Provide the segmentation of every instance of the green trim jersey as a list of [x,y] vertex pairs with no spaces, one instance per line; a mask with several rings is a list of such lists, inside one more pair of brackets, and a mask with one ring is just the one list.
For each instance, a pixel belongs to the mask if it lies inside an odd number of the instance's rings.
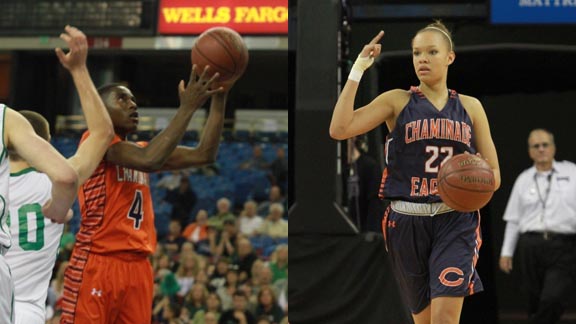
[[0,142],[0,245],[6,249],[10,247],[10,237],[8,229],[6,225],[8,213],[8,203],[9,181],[9,165],[6,145],[4,141],[5,117],[7,107],[3,104],[0,104],[0,134],[2,138]]
[[51,197],[52,184],[48,176],[33,169],[29,168],[10,176],[10,208],[9,227],[12,238],[12,246],[5,256],[11,268],[15,289],[16,315],[18,323],[18,303],[27,303],[32,305],[34,313],[44,318],[46,301],[49,283],[51,278],[64,225],[53,222],[42,214],[42,207]]
[[0,104],[0,136],[2,136],[0,143],[0,323],[14,323],[14,310],[13,305],[14,299],[14,288],[9,266],[4,256],[11,243],[9,231],[6,223],[8,215],[9,171],[9,166],[6,143],[4,142],[5,136],[4,132],[6,127],[5,122],[5,116],[7,108],[4,104]]

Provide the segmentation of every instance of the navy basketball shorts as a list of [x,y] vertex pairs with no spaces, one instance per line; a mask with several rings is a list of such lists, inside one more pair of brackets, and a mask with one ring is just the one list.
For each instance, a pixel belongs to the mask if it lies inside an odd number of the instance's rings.
[[475,268],[481,244],[480,216],[478,212],[466,213],[453,211],[433,216],[418,216],[402,214],[394,211],[389,206],[382,223],[386,247],[389,255],[395,277],[399,285],[400,292],[412,313],[417,314],[426,308],[434,297],[461,297],[471,295],[484,289]]

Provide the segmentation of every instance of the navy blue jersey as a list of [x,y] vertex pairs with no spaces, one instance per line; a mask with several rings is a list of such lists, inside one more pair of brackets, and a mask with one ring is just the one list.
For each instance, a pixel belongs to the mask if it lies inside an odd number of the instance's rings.
[[453,90],[449,90],[449,98],[444,108],[438,111],[417,87],[411,87],[410,100],[398,116],[395,127],[387,137],[385,151],[386,167],[383,173],[380,194],[381,198],[423,203],[441,202],[437,189],[437,176],[439,168],[446,158],[465,152],[476,153],[470,117],[461,104],[458,94]]

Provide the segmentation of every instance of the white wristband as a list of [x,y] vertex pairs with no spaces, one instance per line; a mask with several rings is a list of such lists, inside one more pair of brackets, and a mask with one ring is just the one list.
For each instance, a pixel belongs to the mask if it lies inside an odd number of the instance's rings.
[[370,67],[374,61],[374,58],[370,56],[364,57],[362,57],[359,55],[356,60],[351,69],[351,71],[348,77],[348,79],[358,82],[359,82],[362,76],[364,71]]
[[355,69],[363,71],[367,70],[373,63],[374,61],[374,57],[369,56],[365,57],[361,57],[360,54],[353,65],[352,69]]
[[348,79],[356,82],[360,82],[360,80],[363,74],[363,71],[358,70],[353,68],[350,72],[348,78]]

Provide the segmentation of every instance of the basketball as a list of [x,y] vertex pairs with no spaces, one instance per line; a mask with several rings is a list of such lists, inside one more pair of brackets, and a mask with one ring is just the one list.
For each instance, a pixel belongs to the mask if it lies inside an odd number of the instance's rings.
[[438,175],[438,188],[439,194],[443,202],[450,207],[458,211],[465,212],[469,212],[477,210],[485,206],[489,201],[493,195],[495,184],[495,180],[493,172],[489,164],[483,158],[470,154],[458,154],[447,160],[440,168]]
[[226,27],[213,27],[203,32],[194,43],[191,52],[191,61],[198,66],[198,74],[201,73],[206,65],[210,66],[211,75],[217,72],[220,73],[219,81],[225,81],[238,78],[244,73],[249,59],[247,47],[242,37],[235,31]]

